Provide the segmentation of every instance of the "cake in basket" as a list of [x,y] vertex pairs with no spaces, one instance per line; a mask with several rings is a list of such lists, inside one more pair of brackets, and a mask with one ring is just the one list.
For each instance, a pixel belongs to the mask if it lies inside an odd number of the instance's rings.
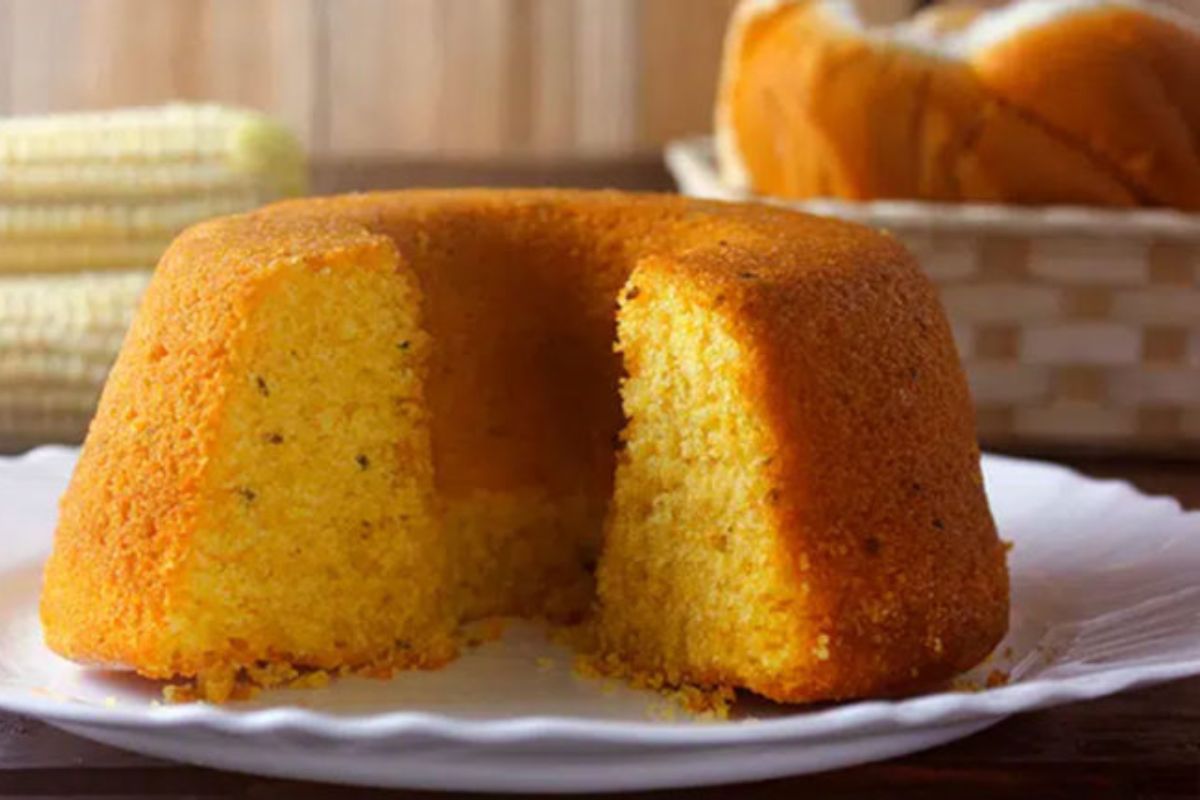
[[897,198],[940,201],[1200,208],[1200,92],[1200,28],[1195,19],[1161,4],[1131,0],[1019,0],[997,9],[934,7],[896,26],[872,27],[863,22],[851,0],[742,0],[727,34],[716,120],[718,151],[724,182],[731,187],[793,198],[832,197],[854,200]]

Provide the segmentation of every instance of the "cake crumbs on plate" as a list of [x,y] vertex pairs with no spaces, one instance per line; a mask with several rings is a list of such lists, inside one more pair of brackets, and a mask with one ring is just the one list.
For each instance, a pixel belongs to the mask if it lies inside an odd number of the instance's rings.
[[984,687],[977,678],[965,676],[957,676],[950,681],[946,688],[949,691],[959,693],[977,693],[983,691]]
[[504,634],[507,627],[507,622],[503,617],[493,616],[476,621],[464,626],[461,632],[462,643],[467,647],[472,648],[477,647],[483,644],[499,640]]
[[332,677],[328,671],[322,670],[315,670],[304,674],[287,684],[287,688],[303,689],[322,688],[328,686],[331,681]]
[[953,692],[976,693],[1008,685],[1011,679],[1011,674],[1006,670],[992,667],[985,677],[961,675],[951,680],[948,689]]
[[162,690],[163,701],[168,704],[178,704],[194,702],[200,699],[194,683],[173,683],[165,685]]
[[633,669],[612,654],[590,655],[577,655],[574,662],[574,673],[583,678],[604,680],[602,691],[611,695],[622,682],[632,688],[652,691],[658,694],[662,700],[647,707],[647,715],[657,721],[674,721],[681,710],[687,713],[691,719],[714,720],[727,720],[736,697],[734,688],[726,686],[700,686],[683,682],[661,672]]
[[995,688],[1007,685],[1010,679],[1010,674],[1006,671],[998,669],[993,669],[988,674],[985,681],[986,688]]
[[[335,674],[323,669],[299,668],[291,664],[258,664],[240,669],[227,681],[223,676],[219,683],[192,680],[164,685],[162,692],[163,701],[168,704],[175,704],[207,701],[220,703],[230,700],[252,700],[264,689],[314,689],[328,686]],[[344,670],[337,670],[335,675],[355,674],[367,677],[390,677],[393,672],[390,668],[374,675],[372,671],[386,665],[370,665],[366,667]]]
[[664,687],[659,689],[671,702],[687,711],[692,717],[707,720],[729,720],[731,709],[736,699],[735,691],[731,687],[725,686],[710,688],[686,685],[672,688]]

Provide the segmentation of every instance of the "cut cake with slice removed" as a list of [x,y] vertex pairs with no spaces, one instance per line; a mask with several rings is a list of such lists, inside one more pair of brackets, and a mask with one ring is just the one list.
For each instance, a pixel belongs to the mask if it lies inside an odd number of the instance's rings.
[[197,225],[177,238],[157,270],[113,371],[63,503],[42,597],[42,622],[50,648],[75,661],[130,668],[152,678],[193,681],[197,697],[223,701],[241,685],[289,683],[306,670],[379,672],[444,664],[454,656],[458,625],[497,614],[576,621],[598,597],[600,643],[609,661],[685,684],[746,688],[788,702],[866,696],[923,685],[981,659],[1006,630],[1008,594],[1004,556],[984,496],[966,384],[935,291],[899,243],[867,228],[765,207],[608,192],[416,191],[305,200]]

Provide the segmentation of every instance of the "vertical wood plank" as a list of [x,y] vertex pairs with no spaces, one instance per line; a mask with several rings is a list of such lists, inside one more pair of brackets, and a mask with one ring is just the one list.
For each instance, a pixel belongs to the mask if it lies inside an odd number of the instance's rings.
[[576,117],[574,110],[576,86],[575,81],[577,50],[575,39],[572,33],[576,28],[577,5],[563,0],[537,0],[533,8],[533,70],[530,112],[532,116],[531,139],[526,146],[529,150],[550,154],[571,153],[575,139]]
[[206,34],[210,46],[204,57],[206,76],[198,90],[223,101],[267,109],[280,116],[308,143],[315,144],[316,133],[319,20],[315,0],[255,0],[251,2],[234,2],[230,0],[206,0]]
[[535,45],[534,10],[534,0],[510,0],[508,11],[508,34],[506,43],[504,71],[505,77],[505,101],[502,105],[503,127],[500,143],[506,151],[526,150],[532,142],[533,128],[534,49]]
[[[438,147],[437,135],[439,74],[442,67],[441,18],[437,0],[327,0],[328,69],[319,77],[325,83],[328,100],[329,151],[346,154],[394,153],[432,151]],[[474,97],[464,97],[459,101],[469,103]]]
[[13,48],[14,37],[12,2],[8,0],[0,0],[0,75],[4,76],[0,81],[0,114],[10,114],[11,105]]
[[506,113],[512,98],[507,72],[512,0],[441,0],[439,4],[442,59],[437,99],[437,145],[443,152],[470,155],[485,155],[503,151]]
[[[34,0],[9,0],[9,12],[13,34],[9,80],[9,102],[12,113],[39,113],[81,107],[95,107],[82,103],[77,85],[78,51],[83,39],[80,2],[68,0],[62,2],[38,3]],[[52,41],[61,55],[55,58],[48,57],[49,46]],[[92,70],[99,71],[99,65],[89,65]]]
[[738,0],[642,0],[640,7],[640,41],[642,64],[639,98],[641,122],[638,141],[645,146],[654,146],[675,137],[709,131],[726,24]]
[[638,78],[641,67],[637,42],[637,0],[577,0],[575,39],[578,52],[575,76],[575,112],[576,126],[574,142],[579,153],[615,153],[632,151],[635,145],[638,120]]
[[308,142],[311,135],[314,61],[313,0],[108,0],[99,3],[86,0],[10,0],[14,36],[10,77],[11,109],[15,114],[160,103],[178,99],[211,100],[257,107],[279,115]]

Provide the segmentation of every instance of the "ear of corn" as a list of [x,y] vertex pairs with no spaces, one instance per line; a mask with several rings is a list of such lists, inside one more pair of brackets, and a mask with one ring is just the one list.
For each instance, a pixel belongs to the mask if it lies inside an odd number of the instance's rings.
[[0,205],[0,238],[10,241],[42,240],[52,244],[66,240],[108,242],[113,240],[136,241],[149,237],[160,239],[170,236],[190,224],[208,217],[240,212],[261,205],[264,195],[250,191],[241,193],[156,201],[128,202],[120,201],[62,205]]
[[245,211],[306,189],[307,169],[303,148],[283,126],[257,112],[206,105],[173,105],[102,112],[0,119],[0,449],[45,441],[72,441],[81,437],[149,274],[172,238],[183,228],[209,217]]
[[164,161],[148,163],[79,163],[64,167],[71,162],[27,163],[16,166],[0,163],[0,201],[14,203],[61,202],[68,199],[83,203],[110,198],[169,198],[181,196],[239,194],[254,192],[266,197],[276,197],[296,193],[291,184],[299,181],[303,173],[298,170],[295,175],[274,175],[231,169],[229,163],[217,161]]
[[305,191],[306,161],[299,143],[283,126],[257,112],[213,106],[173,105],[105,112],[0,119],[0,272],[152,267],[170,239],[188,225],[210,217],[249,210],[270,201]]
[[17,435],[35,440],[72,440],[82,434],[91,415],[110,366],[117,353],[141,293],[149,281],[150,272],[141,270],[42,276],[0,277],[0,433],[9,439]]
[[301,193],[305,187],[305,160],[303,150],[286,128],[259,112],[208,105],[179,105],[151,108],[138,108],[104,112],[18,117],[0,121],[0,183],[5,184],[4,197],[96,197],[116,194],[175,193],[189,191],[210,191],[248,183],[276,196]]
[[172,236],[165,235],[160,237],[148,236],[133,240],[117,238],[72,239],[68,238],[20,239],[4,243],[0,248],[0,273],[63,272],[78,270],[118,269],[132,265],[152,266],[170,243]]

